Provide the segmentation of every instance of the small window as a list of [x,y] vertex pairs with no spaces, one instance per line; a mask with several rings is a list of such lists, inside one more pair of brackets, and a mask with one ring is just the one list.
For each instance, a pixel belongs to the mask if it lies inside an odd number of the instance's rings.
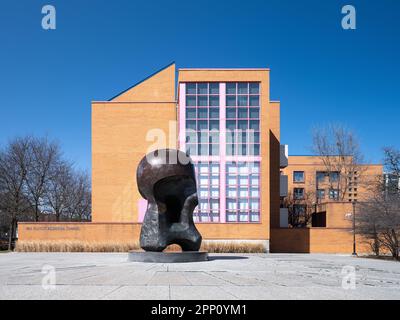
[[186,94],[196,94],[196,83],[187,83],[186,86]]
[[248,106],[248,96],[238,96],[238,106]]
[[198,96],[198,106],[207,106],[208,104],[208,97],[206,96]]
[[209,105],[212,106],[219,106],[219,96],[217,95],[211,95],[209,98]]
[[238,83],[238,94],[248,94],[248,83]]
[[236,83],[227,83],[226,86],[226,94],[236,94]]
[[208,94],[208,84],[206,83],[198,83],[197,93],[200,94]]
[[294,171],[293,176],[293,182],[300,183],[304,182],[304,171]]
[[304,188],[294,188],[294,199],[304,199]]
[[238,118],[247,119],[248,117],[248,109],[246,108],[239,108],[238,111]]
[[206,120],[201,120],[203,121],[198,121],[197,123],[198,131],[207,130],[208,130],[208,124]]
[[339,191],[336,189],[330,189],[329,192],[329,199],[338,200],[339,198]]
[[226,106],[236,106],[236,96],[232,95],[234,96],[227,95],[226,98]]
[[316,174],[316,178],[318,182],[324,182],[325,180],[326,174],[327,176],[326,172],[317,172]]
[[198,110],[198,118],[201,119],[207,119],[208,117],[208,109],[206,108],[200,108],[196,109]]
[[226,129],[231,130],[229,131],[234,131],[236,128],[236,121],[234,120],[227,120],[226,123]]
[[210,131],[215,130],[217,130],[218,132],[219,128],[219,120],[210,120],[209,123],[209,129]]
[[339,180],[339,172],[330,172],[329,176],[330,182],[338,182]]
[[318,199],[324,199],[325,197],[325,190],[323,189],[318,189],[317,191],[317,195]]
[[194,120],[187,120],[186,123],[186,129],[189,130],[196,131],[196,121]]
[[249,86],[250,94],[259,94],[259,83],[250,83]]
[[259,131],[259,120],[252,120],[248,123],[250,123],[249,127],[250,129],[255,131]]
[[235,119],[236,117],[236,108],[227,108],[226,111],[226,118],[229,119]]
[[259,119],[259,109],[257,108],[250,108],[250,118],[253,119]]
[[210,83],[209,86],[209,93],[212,94],[217,94],[218,96],[219,92],[219,83]]
[[259,100],[259,96],[250,96],[250,101],[249,105],[252,106],[258,106],[260,105]]
[[196,117],[196,109],[194,108],[190,109],[186,109],[186,118],[189,119],[195,119]]
[[239,120],[238,123],[238,129],[241,130],[247,130],[248,126],[248,124],[247,120]]
[[219,109],[217,108],[210,108],[209,110],[210,118],[213,119],[218,119],[219,117]]
[[192,96],[188,95],[187,97],[186,95],[186,106],[193,107],[191,106],[196,106],[196,96]]

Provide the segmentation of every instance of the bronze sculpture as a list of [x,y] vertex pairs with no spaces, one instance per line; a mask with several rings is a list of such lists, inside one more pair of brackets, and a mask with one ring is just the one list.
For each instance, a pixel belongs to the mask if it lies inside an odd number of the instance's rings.
[[199,251],[202,238],[195,226],[193,220],[193,211],[198,204],[196,181],[194,167],[189,156],[181,151],[170,149],[164,149],[152,152],[145,156],[140,162],[137,169],[137,183],[140,194],[148,201],[147,209],[141,229],[140,240],[140,247],[146,251],[155,252],[162,252],[165,248],[171,244],[177,244],[182,247],[182,251]]

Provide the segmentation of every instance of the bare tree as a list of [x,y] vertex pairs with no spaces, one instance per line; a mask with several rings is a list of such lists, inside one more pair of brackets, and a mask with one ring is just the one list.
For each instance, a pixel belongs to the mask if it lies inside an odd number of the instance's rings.
[[64,161],[57,164],[51,171],[48,183],[46,195],[46,201],[49,213],[55,214],[55,221],[62,221],[63,217],[68,215],[68,212],[72,189],[73,189],[73,172],[72,167],[70,163]]
[[355,216],[356,228],[357,233],[361,235],[366,239],[366,243],[369,245],[372,251],[376,256],[380,256],[380,250],[382,245],[380,237],[380,220],[378,215],[376,211],[376,203],[366,202],[361,202],[357,209],[357,212]]
[[339,177],[338,181],[330,178],[330,189],[338,189],[339,196],[338,196],[337,200],[342,201],[345,199],[346,192],[353,181],[353,177],[357,176],[357,181],[362,181],[362,174],[368,168],[363,164],[363,158],[358,141],[354,133],[350,130],[341,125],[331,124],[323,128],[315,128],[313,131],[313,143],[312,150],[321,160],[325,168],[326,173],[328,176],[332,176],[337,173]]
[[46,137],[41,139],[37,138],[33,138],[30,144],[30,149],[32,160],[26,178],[26,183],[29,195],[29,198],[32,203],[35,221],[38,221],[41,213],[41,209],[44,205],[46,190],[50,178],[50,174],[54,167],[56,167],[60,161],[61,155],[59,145],[54,142],[49,142]]
[[56,221],[66,220],[81,221],[88,221],[91,217],[91,195],[90,180],[88,174],[74,170],[71,163],[62,159],[60,148],[56,142],[48,142],[47,138],[36,138],[28,136],[11,140],[6,147],[0,150],[0,227],[3,231],[8,224],[8,247],[12,249],[13,242],[16,237],[17,221],[39,221],[43,213],[54,215]]
[[12,248],[13,240],[16,235],[17,221],[32,208],[27,197],[26,180],[28,173],[28,168],[30,167],[32,159],[30,152],[30,145],[32,141],[32,137],[25,137],[23,138],[17,138],[11,141],[5,149],[0,151],[0,206],[3,212],[7,214],[9,222],[9,242],[8,246],[11,251]]
[[372,239],[372,246],[375,250],[373,251],[377,254],[382,247],[390,251],[394,258],[399,259],[400,241],[400,198],[398,194],[384,192],[382,184],[378,184],[375,193],[365,202],[360,205],[360,210],[356,216],[357,232],[368,239]]
[[289,223],[293,228],[308,227],[311,225],[312,219],[312,215],[315,210],[315,202],[316,196],[315,192],[307,190],[308,191],[304,191],[303,197],[299,198],[291,192],[289,192],[287,197],[285,197],[284,202],[284,207],[288,208]]
[[400,152],[393,148],[385,148],[384,151],[385,158],[384,159],[385,167],[388,174],[398,178],[396,183],[392,184],[384,177],[379,177],[376,182],[371,187],[372,191],[367,201],[360,204],[360,209],[356,216],[357,232],[366,238],[373,240],[371,245],[374,249],[374,252],[378,255],[381,248],[387,249],[395,259],[399,259],[400,243],[400,197],[399,184]]
[[71,191],[68,198],[68,208],[69,220],[74,221],[89,221],[91,218],[91,195],[90,178],[88,174],[84,172],[77,172],[73,177],[71,181]]

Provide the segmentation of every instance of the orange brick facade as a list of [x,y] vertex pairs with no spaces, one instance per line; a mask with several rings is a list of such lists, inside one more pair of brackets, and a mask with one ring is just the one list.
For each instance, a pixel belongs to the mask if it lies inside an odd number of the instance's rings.
[[[164,69],[108,101],[92,101],[92,223],[19,223],[19,240],[25,241],[66,240],[101,241],[113,240],[124,241],[137,241],[140,233],[140,204],[141,198],[136,185],[136,167],[142,157],[147,153],[160,147],[176,148],[178,144],[177,103],[175,79],[175,65],[173,64]],[[280,133],[279,102],[270,102],[269,97],[269,69],[181,69],[179,73],[178,83],[187,82],[256,82],[260,84],[260,107],[261,147],[260,197],[260,221],[256,223],[198,223],[197,227],[205,240],[235,240],[239,239],[269,241],[270,237],[270,217],[272,211],[279,212],[279,137]]]
[[[18,229],[19,240],[24,241],[68,240],[97,241],[135,241],[139,239],[141,223],[140,204],[142,200],[136,185],[136,169],[139,162],[146,153],[161,147],[179,148],[179,84],[195,82],[202,83],[255,82],[260,84],[260,192],[259,222],[221,223],[198,223],[197,227],[205,240],[257,240],[265,242],[272,252],[352,252],[352,235],[346,213],[351,212],[350,203],[327,205],[327,227],[310,229],[289,229],[279,228],[280,210],[280,102],[270,101],[269,69],[180,69],[177,83],[175,65],[173,64],[125,91],[108,101],[92,101],[92,223],[20,223]],[[289,190],[294,188],[292,174],[293,170],[304,170],[306,178],[305,184],[312,185],[311,181],[316,169],[319,165],[314,158],[289,157],[289,166],[282,170],[289,178]],[[381,173],[382,166],[374,166],[371,172]]]
[[[343,191],[343,198],[337,199],[331,199],[329,195],[329,188],[336,185],[326,180],[316,184],[317,172],[323,172],[327,170],[323,163],[322,159],[316,156],[289,156],[288,161],[288,166],[282,170],[282,173],[288,177],[288,196],[293,196],[295,188],[303,188],[305,193],[310,199],[301,200],[296,203],[301,204],[313,205],[312,210],[325,215],[326,227],[292,228],[284,228],[274,227],[271,231],[271,252],[321,253],[353,253],[353,210],[356,215],[358,211],[357,202],[367,199],[369,192],[368,186],[379,176],[383,175],[383,169],[382,165],[372,164],[359,166],[359,172],[353,175],[347,187],[347,190]],[[371,251],[367,241],[357,235],[356,238],[356,251],[359,253],[368,253]],[[294,178],[295,172],[302,172],[304,177],[303,181],[298,181]],[[317,200],[317,188],[324,191],[324,197]]]

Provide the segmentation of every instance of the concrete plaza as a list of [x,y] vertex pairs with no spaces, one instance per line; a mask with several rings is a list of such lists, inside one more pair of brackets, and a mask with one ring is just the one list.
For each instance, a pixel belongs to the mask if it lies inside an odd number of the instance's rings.
[[[396,262],[346,256],[314,254],[308,255],[286,254],[211,254],[208,262],[174,264],[154,264],[127,262],[127,254],[113,253],[0,253],[0,299],[193,299],[197,300],[206,299],[216,300],[221,299],[383,299],[400,299],[400,263]],[[355,288],[351,284],[355,274]]]

